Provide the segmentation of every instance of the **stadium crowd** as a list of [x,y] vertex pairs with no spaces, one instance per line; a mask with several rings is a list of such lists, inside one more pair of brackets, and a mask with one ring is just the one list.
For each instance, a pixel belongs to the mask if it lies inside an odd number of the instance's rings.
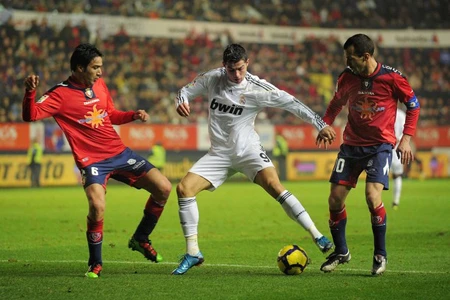
[[[193,115],[188,121],[177,117],[173,102],[178,89],[200,72],[221,66],[221,58],[224,45],[220,39],[212,40],[205,34],[191,34],[184,39],[146,38],[129,36],[124,29],[102,40],[98,36],[93,41],[85,21],[73,26],[70,21],[60,30],[49,25],[46,19],[34,20],[27,31],[18,31],[11,18],[0,25],[0,77],[3,83],[0,87],[0,122],[21,122],[21,103],[23,95],[23,80],[28,74],[37,73],[41,79],[38,96],[70,75],[69,56],[75,46],[83,42],[93,42],[104,54],[104,67],[105,79],[110,89],[117,108],[124,110],[143,108],[148,110],[153,123],[202,122],[207,118],[207,103],[198,98],[192,105]],[[291,45],[243,44],[249,51],[252,62],[249,71],[269,81],[299,98],[320,114],[324,113],[327,102],[331,99],[336,79],[344,67],[343,47],[333,36],[326,39],[312,37],[304,42]],[[380,48],[376,56],[377,60],[400,70],[405,74],[420,100],[422,108],[419,126],[450,125],[450,114],[448,106],[450,95],[450,49],[407,48],[401,49]],[[43,9],[51,3],[67,2],[66,10],[73,11],[77,7],[85,9],[89,6],[92,13],[105,13],[99,8],[114,4],[122,7],[126,1],[48,1],[14,1],[14,7],[25,9]],[[301,124],[301,120],[286,112],[268,108],[260,117],[259,121],[268,120],[272,123]],[[140,1],[142,5],[159,4],[164,7],[175,6],[186,1]],[[277,1],[243,1],[250,4],[261,3],[258,7]],[[324,91],[324,81],[330,83]],[[209,1],[195,1],[205,3]],[[58,10],[60,6],[54,5]]]
[[63,13],[77,13],[102,14],[156,18],[238,23],[267,24],[282,26],[318,27],[333,28],[357,28],[390,29],[404,28],[427,29],[450,28],[450,3],[446,0],[337,0],[237,0],[223,1],[201,0],[140,0],[136,1],[116,0],[75,0],[71,1],[51,0],[30,1],[24,0],[8,0],[1,1],[6,8],[40,11],[57,11]]

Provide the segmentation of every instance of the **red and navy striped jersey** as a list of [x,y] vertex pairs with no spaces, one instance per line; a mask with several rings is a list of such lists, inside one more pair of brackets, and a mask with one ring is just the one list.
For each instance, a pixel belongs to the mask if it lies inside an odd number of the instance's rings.
[[26,91],[23,102],[23,121],[34,121],[50,117],[54,118],[64,133],[70,145],[77,167],[82,168],[91,164],[114,156],[124,151],[126,147],[112,125],[119,125],[133,121],[134,112],[125,112],[116,110],[108,89],[101,77],[90,87],[84,87],[77,84],[70,77],[65,81],[60,83],[49,90],[35,103],[35,91]]
[[343,143],[348,145],[357,146],[369,146],[383,143],[396,144],[396,140],[394,128],[396,116],[397,104],[399,102],[403,103],[407,106],[406,119],[403,133],[409,135],[414,135],[419,115],[420,106],[412,88],[405,77],[397,70],[391,67],[378,63],[375,72],[366,77],[355,74],[348,66],[341,74],[337,81],[335,93],[333,98],[329,104],[323,119],[327,124],[331,125],[344,106],[348,104],[348,120],[344,132]]

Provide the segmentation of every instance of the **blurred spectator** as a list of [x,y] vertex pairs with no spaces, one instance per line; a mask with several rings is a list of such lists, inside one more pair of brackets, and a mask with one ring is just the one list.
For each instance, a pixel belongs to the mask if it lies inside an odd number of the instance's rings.
[[88,43],[92,42],[90,40],[91,35],[88,27],[87,26],[86,20],[83,19],[78,27],[80,39],[81,43]]
[[129,42],[129,36],[125,28],[125,24],[121,24],[119,29],[117,33],[114,36],[114,43],[117,45],[127,45],[125,44]]
[[30,175],[31,183],[31,187],[40,187],[40,183],[41,167],[42,162],[43,150],[41,144],[40,144],[38,139],[34,138],[36,139],[33,139],[27,153],[27,160],[30,172],[31,172],[31,177]]

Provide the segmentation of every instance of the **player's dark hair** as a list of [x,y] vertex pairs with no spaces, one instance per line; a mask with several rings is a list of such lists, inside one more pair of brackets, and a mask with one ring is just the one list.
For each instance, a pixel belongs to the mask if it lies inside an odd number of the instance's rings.
[[364,53],[368,53],[372,56],[373,56],[375,47],[374,43],[367,35],[363,34],[356,34],[349,38],[345,43],[343,47],[344,51],[345,50],[352,46],[354,47],[354,54],[360,56],[364,55]]
[[96,47],[90,44],[86,43],[85,44],[81,44],[77,46],[72,54],[70,61],[70,66],[72,71],[75,71],[77,66],[80,65],[85,69],[89,64],[95,57],[102,57],[103,55]]
[[241,61],[239,60],[247,61],[248,57],[247,53],[245,49],[245,48],[238,44],[229,44],[225,49],[223,55],[223,62],[224,64],[231,63],[235,63]]

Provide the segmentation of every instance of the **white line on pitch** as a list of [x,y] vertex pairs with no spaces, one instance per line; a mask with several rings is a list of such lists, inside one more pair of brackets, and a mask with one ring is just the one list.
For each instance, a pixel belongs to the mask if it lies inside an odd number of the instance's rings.
[[[16,260],[12,261],[6,260],[0,260],[1,263],[58,263],[86,263],[86,261],[80,260]],[[277,269],[277,265],[271,266],[242,265],[234,264],[209,264],[205,263],[201,266],[208,267],[229,267],[242,268],[265,269]],[[392,273],[399,273],[422,274],[450,274],[446,271],[428,271],[406,270],[393,270],[389,269],[385,272]],[[103,262],[107,264],[149,264],[149,262],[141,261],[137,262],[133,261],[116,261],[104,260]],[[339,268],[339,271],[362,272],[368,272],[369,269]],[[157,264],[174,265],[178,265],[178,262],[161,262]]]

